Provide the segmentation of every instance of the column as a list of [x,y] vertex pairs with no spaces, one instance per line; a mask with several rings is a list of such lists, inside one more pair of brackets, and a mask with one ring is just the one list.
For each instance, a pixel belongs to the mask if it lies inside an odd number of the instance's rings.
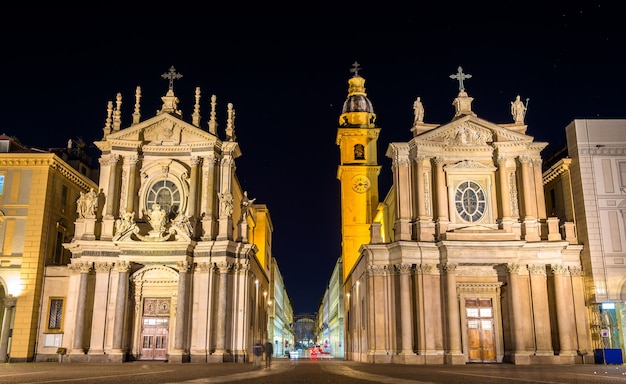
[[95,292],[93,306],[93,311],[91,329],[91,340],[89,346],[89,355],[104,355],[104,340],[109,292],[109,277],[112,264],[108,262],[95,262],[94,265],[96,273]]
[[510,191],[509,178],[506,165],[507,161],[506,157],[498,157],[497,162],[498,168],[498,172],[500,184],[500,197],[502,208],[501,216],[503,223],[506,219],[511,220],[511,200]]
[[394,224],[395,240],[411,240],[411,223],[413,212],[412,206],[411,185],[411,178],[408,155],[408,145],[401,145],[396,143],[391,145],[394,151],[392,166],[396,197],[396,220]]
[[547,286],[547,277],[546,266],[542,264],[528,266],[532,296],[532,304],[536,349],[536,354],[542,356],[550,356],[554,354],[551,339],[551,332]]
[[211,153],[203,159],[202,164],[202,225],[203,229],[202,240],[214,240],[216,235],[214,223],[215,217],[215,213],[216,189],[215,184],[216,172],[215,161],[215,154]]
[[539,159],[534,159],[531,161],[533,166],[535,185],[535,190],[536,196],[535,198],[537,206],[537,219],[546,219],[547,217],[545,201],[543,185],[542,166],[542,161],[539,157]]
[[126,212],[135,212],[135,198],[137,195],[137,191],[135,191],[136,185],[136,168],[138,160],[137,155],[132,155],[127,158],[129,165],[127,180],[128,180],[127,184],[126,207]]
[[573,302],[567,299],[571,298],[565,279],[569,276],[568,268],[563,265],[552,265],[552,271],[554,276],[555,296],[558,332],[560,348],[559,349],[559,356],[576,356],[577,352],[574,346],[573,336],[577,333],[572,325],[572,310]]
[[201,158],[195,156],[191,158],[190,184],[188,204],[188,216],[194,219],[193,223],[198,219],[197,210],[197,199],[199,187],[198,184],[198,167],[201,162]]
[[416,275],[417,285],[416,289],[417,305],[417,326],[418,332],[416,345],[418,354],[423,356],[426,352],[426,334],[427,332],[425,324],[426,308],[424,286],[425,288],[424,275],[424,264],[419,264],[416,268]]
[[225,346],[226,320],[226,314],[228,292],[227,289],[228,275],[231,265],[225,262],[221,262],[218,266],[220,274],[219,277],[219,286],[217,315],[216,338],[216,353],[220,353],[222,354],[226,353]]
[[110,219],[115,217],[115,205],[117,186],[117,166],[119,158],[119,155],[115,154],[110,154],[106,162],[109,168],[109,176],[107,192],[106,199],[106,212],[105,217]]
[[84,349],[83,338],[85,318],[85,309],[87,297],[88,281],[88,275],[91,269],[91,263],[87,262],[78,262],[75,267],[79,269],[80,273],[80,279],[78,297],[76,311],[76,316],[74,332],[73,347],[72,354],[84,354]]
[[184,349],[184,345],[187,315],[187,278],[190,265],[188,261],[177,261],[177,267],[179,272],[178,281],[178,296],[176,312],[176,319],[175,340],[174,349],[181,353]]
[[[446,263],[443,267],[446,278],[446,299],[448,335],[449,349],[447,355],[449,356],[462,354],[460,323],[460,317],[459,304],[456,283],[456,276],[455,272],[458,264],[452,263]],[[449,364],[453,361],[449,360]]]
[[413,349],[411,306],[411,302],[412,296],[410,288],[410,274],[412,268],[410,264],[405,264],[403,263],[398,266],[400,274],[400,296],[401,304],[400,302],[401,328],[401,342],[402,342],[400,354],[414,354]]
[[449,221],[448,202],[448,198],[445,177],[443,168],[444,164],[444,159],[440,157],[432,159],[435,166],[435,183],[436,185],[433,192],[436,201],[437,231],[437,236],[440,236],[447,231]]
[[128,276],[131,265],[131,263],[127,261],[120,261],[116,263],[118,275],[117,289],[115,307],[113,342],[112,346],[113,350],[113,353],[123,353],[122,347],[123,337],[128,290]]
[[523,198],[524,214],[524,239],[528,241],[539,241],[540,239],[537,223],[536,214],[536,195],[531,189],[531,183],[534,184],[534,177],[531,173],[529,165],[531,161],[528,156],[520,156],[519,161],[521,166]]
[[16,306],[17,298],[12,296],[8,296],[3,299],[5,308],[4,313],[2,330],[0,342],[0,363],[4,363],[7,361],[8,343],[10,330],[10,326],[12,321],[14,307]]
[[523,317],[523,313],[520,301],[521,292],[520,294],[519,274],[520,266],[516,264],[507,264],[508,277],[509,281],[509,298],[511,305],[511,310],[510,319],[513,324],[512,329],[512,335],[514,347],[514,355],[521,354],[525,350],[523,334],[523,325],[522,321]]
[[219,219],[218,240],[232,240],[233,234],[232,222],[233,204],[233,199],[231,186],[232,170],[234,166],[234,160],[231,153],[224,154],[221,164],[220,183],[220,191],[219,196],[220,202]]
[[417,219],[422,220],[427,219],[426,206],[426,200],[425,186],[423,180],[424,171],[424,167],[423,162],[426,156],[417,156],[415,159],[415,167],[416,171],[413,176],[415,189],[414,198],[416,202],[417,214]]

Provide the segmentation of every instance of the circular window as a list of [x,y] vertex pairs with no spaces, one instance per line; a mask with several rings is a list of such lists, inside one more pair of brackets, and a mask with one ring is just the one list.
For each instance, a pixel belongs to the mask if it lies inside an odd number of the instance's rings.
[[151,186],[148,192],[146,200],[146,210],[150,210],[154,203],[158,203],[164,211],[168,212],[168,217],[171,219],[177,216],[181,208],[181,196],[180,191],[176,184],[168,180],[159,180]]
[[486,208],[486,200],[484,191],[478,183],[471,181],[465,181],[458,186],[455,193],[455,204],[457,212],[463,220],[470,222],[476,222],[483,218]]

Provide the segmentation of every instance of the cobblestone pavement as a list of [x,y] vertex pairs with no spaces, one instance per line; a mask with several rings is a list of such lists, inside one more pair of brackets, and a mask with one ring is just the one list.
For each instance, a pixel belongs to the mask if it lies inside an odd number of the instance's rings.
[[297,360],[275,359],[270,369],[256,368],[251,364],[228,363],[222,364],[172,364],[160,362],[136,362],[119,364],[111,363],[10,363],[0,364],[0,383],[27,383],[144,384],[212,384],[216,383],[293,384],[345,384],[356,383],[421,384],[583,384],[626,383],[626,365],[568,365],[520,366],[501,364],[451,366],[447,365],[423,366],[388,364],[368,364],[337,360],[326,361],[318,360]]

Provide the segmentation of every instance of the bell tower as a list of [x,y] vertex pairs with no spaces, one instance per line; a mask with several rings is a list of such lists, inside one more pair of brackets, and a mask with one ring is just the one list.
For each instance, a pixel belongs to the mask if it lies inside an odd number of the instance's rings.
[[337,177],[340,181],[343,277],[344,281],[354,266],[359,256],[359,247],[370,242],[370,227],[372,223],[379,203],[378,188],[378,176],[381,168],[377,161],[377,142],[380,130],[376,125],[376,117],[372,105],[365,92],[365,79],[359,75],[359,65],[356,61],[350,71],[354,74],[348,81],[348,95],[343,105],[342,112],[339,119],[336,142],[340,150],[340,163],[338,169]]

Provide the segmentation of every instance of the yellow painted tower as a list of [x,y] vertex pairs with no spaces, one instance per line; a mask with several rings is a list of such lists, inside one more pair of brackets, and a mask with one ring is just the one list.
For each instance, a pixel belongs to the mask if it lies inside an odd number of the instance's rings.
[[379,201],[378,188],[378,177],[380,170],[377,160],[377,142],[380,130],[376,125],[376,117],[372,105],[365,92],[365,79],[359,75],[359,65],[356,61],[351,70],[353,77],[348,80],[348,95],[344,103],[339,120],[336,142],[340,149],[340,163],[337,176],[341,183],[342,243],[343,277],[344,282],[359,257],[359,250],[362,244],[368,244],[370,237],[370,227],[373,221]]

